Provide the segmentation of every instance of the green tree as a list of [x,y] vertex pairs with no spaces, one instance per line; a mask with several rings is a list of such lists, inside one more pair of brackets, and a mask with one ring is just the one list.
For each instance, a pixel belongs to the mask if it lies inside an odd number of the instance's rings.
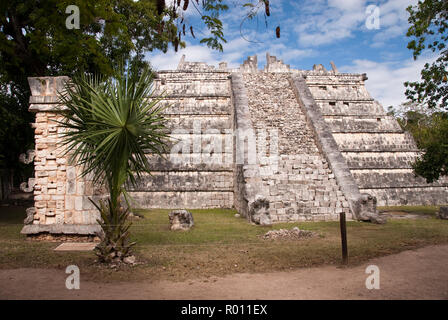
[[129,67],[110,78],[103,79],[93,76],[85,76],[75,77],[72,82],[68,83],[61,99],[68,110],[61,111],[66,119],[59,124],[67,129],[63,137],[71,162],[82,166],[82,175],[92,175],[95,183],[100,185],[104,180],[110,196],[107,202],[95,203],[101,214],[100,224],[104,232],[101,243],[96,248],[100,261],[109,262],[115,259],[122,259],[130,254],[129,229],[130,224],[127,220],[128,210],[121,206],[120,199],[123,194],[126,198],[125,182],[135,183],[142,173],[151,171],[145,152],[149,151],[160,155],[165,148],[167,140],[167,131],[165,125],[165,119],[161,113],[163,109],[158,105],[159,99],[152,97],[152,71],[147,67],[138,71]]
[[[166,52],[171,45],[175,50],[186,45],[185,37],[195,38],[195,30],[207,29],[210,33],[199,41],[213,49],[222,50],[222,45],[225,41],[220,14],[227,10],[231,1],[219,0],[178,0],[169,2],[162,0],[25,0],[0,1],[0,80],[2,85],[1,114],[13,112],[17,121],[27,125],[7,132],[12,136],[21,135],[21,129],[29,132],[28,123],[31,118],[22,111],[27,109],[30,93],[26,77],[67,75],[71,77],[78,73],[87,73],[110,76],[123,61],[130,60],[135,69],[140,69],[149,64],[144,59],[145,52],[159,50]],[[79,7],[80,19],[79,29],[66,29],[66,20],[72,12],[66,13],[66,9],[70,4]],[[190,20],[185,14],[188,7],[198,13],[200,19]],[[269,7],[269,0],[246,0],[258,4],[258,7]],[[26,142],[20,145],[25,146],[32,144],[32,135],[27,134]],[[9,136],[2,135],[0,141],[8,140]],[[11,157],[16,159],[26,148]],[[16,100],[20,107],[16,108]],[[0,135],[5,134],[2,130]]]
[[448,38],[448,1],[444,0],[426,0],[419,1],[417,5],[408,7],[407,10],[410,14],[409,21],[411,25],[406,36],[413,38],[408,44],[408,48],[413,51],[414,60],[416,59],[424,52],[428,51],[438,55],[437,59],[432,63],[425,64],[424,68],[421,72],[421,81],[417,82],[406,82],[406,96],[412,101],[425,104],[430,108],[442,107],[446,107],[448,100],[448,49],[446,45]]
[[18,161],[18,155],[33,147],[32,139],[33,135],[33,131],[30,125],[33,121],[33,117],[15,95],[10,94],[8,86],[0,83],[0,189],[0,199],[7,197],[11,191],[13,185],[16,185],[26,180],[32,173],[32,168],[23,164]]
[[431,109],[412,103],[406,103],[395,109],[389,107],[389,114],[395,117],[402,128],[412,134],[419,149],[423,150],[423,155],[413,163],[414,172],[423,177],[430,183],[438,180],[442,176],[447,174],[448,162],[448,113],[444,111]]
[[425,153],[413,164],[415,173],[425,178],[429,182],[435,182],[440,176],[448,175],[448,122],[447,113],[438,111],[446,109],[448,100],[448,49],[446,45],[448,38],[448,0],[423,0],[414,6],[410,6],[407,10],[410,14],[409,21],[411,25],[406,36],[413,38],[408,44],[408,48],[413,51],[414,59],[429,51],[438,56],[433,63],[426,63],[421,73],[421,82],[406,82],[406,95],[409,100],[419,105],[423,105],[428,108],[426,112],[408,111],[402,119],[401,124],[412,133],[418,145]]
[[425,116],[419,115],[419,125],[413,124],[412,131],[419,147],[425,152],[413,165],[414,170],[417,175],[424,177],[427,181],[429,183],[436,181],[442,176],[446,176],[448,173],[448,113],[436,113],[425,119]]
[[[170,44],[176,49],[185,46],[184,37],[195,37],[193,29],[202,29],[204,25],[210,33],[199,41],[212,49],[223,50],[222,45],[225,41],[220,14],[229,8],[225,0],[174,0],[171,6],[167,6],[163,0],[47,0],[43,1],[31,0],[13,0],[0,2],[0,55],[2,62],[0,66],[0,73],[5,75],[5,81],[11,81],[16,85],[26,88],[26,78],[30,76],[54,76],[61,75],[72,76],[78,72],[87,72],[107,75],[111,75],[116,67],[125,60],[132,59],[143,63],[145,52],[159,50],[166,52]],[[79,29],[66,29],[66,20],[71,12],[66,13],[66,8],[71,5],[79,7],[80,19]],[[185,11],[190,7],[194,7],[203,25],[194,25],[196,20],[185,17]],[[269,1],[261,0],[251,0],[264,6],[269,6]],[[247,15],[253,15],[253,7]]]

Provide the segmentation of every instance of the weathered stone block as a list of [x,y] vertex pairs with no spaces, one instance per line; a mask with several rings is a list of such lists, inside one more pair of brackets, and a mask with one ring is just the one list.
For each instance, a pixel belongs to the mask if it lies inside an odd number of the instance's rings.
[[192,213],[186,210],[176,210],[169,213],[169,215],[170,229],[174,231],[178,230],[182,230],[184,231],[188,230],[192,228],[194,224],[193,216]]
[[79,211],[83,210],[83,196],[76,196],[74,202],[75,210]]
[[31,208],[27,208],[26,211],[27,216],[26,217],[24,220],[24,224],[27,225],[32,224],[35,218],[36,208],[34,207],[29,207]]
[[[249,213],[250,221],[256,224],[263,225],[271,225],[272,223],[269,212],[269,209],[270,205],[268,200],[262,196],[261,195],[257,195],[254,201],[250,203],[249,204]],[[277,206],[282,205],[281,203],[278,203]],[[279,210],[276,211],[279,212]]]
[[448,220],[448,207],[442,207],[444,206],[440,207],[439,211],[438,211],[437,215],[439,219]]

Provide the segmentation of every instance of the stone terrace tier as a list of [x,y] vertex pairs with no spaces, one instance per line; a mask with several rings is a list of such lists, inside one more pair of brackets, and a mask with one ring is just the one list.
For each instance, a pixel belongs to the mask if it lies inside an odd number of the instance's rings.
[[307,75],[306,81],[314,98],[331,130],[336,141],[361,191],[376,196],[379,206],[394,205],[446,204],[448,180],[444,179],[432,184],[425,183],[424,179],[415,177],[411,165],[420,154],[411,135],[403,131],[395,119],[386,115],[384,108],[369,95],[364,84],[365,76],[352,77],[341,74],[332,75]]
[[[144,176],[136,186],[128,188],[137,207],[150,208],[231,208],[233,204],[233,147],[230,142],[226,147],[227,136],[232,133],[233,125],[229,73],[207,68],[205,64],[196,64],[189,69],[185,62],[183,68],[177,71],[163,71],[158,73],[155,82],[155,93],[164,96],[162,103],[165,107],[164,113],[168,120],[168,127],[171,139],[167,153],[161,158],[148,155],[153,166],[152,175]],[[217,140],[222,148],[220,153],[214,154],[212,148]]]

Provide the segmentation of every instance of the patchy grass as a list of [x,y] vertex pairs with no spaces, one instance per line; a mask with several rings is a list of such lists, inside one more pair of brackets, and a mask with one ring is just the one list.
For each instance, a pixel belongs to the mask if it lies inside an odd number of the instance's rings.
[[378,210],[382,212],[403,212],[415,214],[420,214],[427,215],[436,216],[436,212],[439,210],[440,206],[391,206],[387,207],[378,207]]
[[[28,241],[20,233],[25,212],[23,208],[11,207],[0,207],[0,268],[63,268],[71,264],[78,265],[87,279],[102,281],[151,279],[163,279],[182,280],[201,277],[216,276],[239,272],[264,272],[286,270],[328,264],[339,265],[341,252],[340,245],[339,222],[329,222],[277,224],[272,227],[261,227],[248,224],[243,218],[234,218],[235,211],[219,209],[207,210],[192,210],[196,225],[190,232],[171,232],[168,227],[168,210],[138,210],[145,218],[134,222],[131,230],[133,239],[139,243],[134,247],[138,258],[143,264],[116,271],[95,265],[95,255],[91,252],[56,252],[52,250],[59,243],[51,243]],[[428,219],[404,220],[390,220],[385,226],[351,221],[347,222],[350,264],[355,265],[372,258],[428,245],[448,243],[448,222],[432,217]],[[263,240],[259,237],[270,230],[284,228],[290,229],[296,226],[319,233],[318,237],[296,241],[271,241]],[[415,207],[413,213],[419,212],[425,214],[435,212],[435,208]],[[402,211],[407,208],[392,208],[391,211]]]

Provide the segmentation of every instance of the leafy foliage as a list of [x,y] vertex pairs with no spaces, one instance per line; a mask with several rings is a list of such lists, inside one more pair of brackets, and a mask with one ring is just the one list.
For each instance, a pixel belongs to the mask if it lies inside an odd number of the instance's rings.
[[434,108],[447,105],[448,99],[448,50],[446,46],[448,38],[448,1],[444,0],[426,0],[419,1],[417,5],[408,7],[407,10],[410,14],[409,21],[411,25],[406,36],[415,38],[408,43],[408,48],[413,51],[414,59],[417,59],[423,52],[428,50],[433,53],[438,53],[438,57],[432,64],[426,63],[421,73],[421,82],[406,82],[406,96],[411,100],[415,102],[427,104],[429,108]]
[[33,120],[33,116],[21,102],[19,95],[11,95],[11,86],[0,83],[0,170],[1,180],[5,189],[1,194],[4,196],[9,192],[12,185],[8,185],[11,180],[17,184],[22,182],[32,175],[33,168],[19,162],[18,158],[20,153],[33,148],[32,138],[33,136],[33,131],[30,125]]
[[65,90],[61,95],[61,102],[67,109],[61,111],[65,118],[59,124],[66,129],[62,137],[70,155],[71,162],[75,162],[83,168],[83,175],[93,174],[94,181],[100,182],[105,178],[111,192],[112,204],[116,206],[118,197],[123,191],[123,185],[128,180],[135,182],[134,176],[138,177],[144,172],[149,172],[150,168],[145,152],[151,151],[157,154],[161,154],[165,147],[168,135],[165,126],[166,121],[162,113],[163,107],[159,104],[160,98],[151,98],[153,94],[152,82],[153,76],[149,68],[145,68],[139,76],[137,69],[123,68],[112,78],[102,79],[98,77],[82,75],[74,78],[72,82],[67,84]]
[[[421,73],[421,82],[406,82],[406,95],[409,100],[432,110],[446,109],[448,100],[448,50],[446,46],[448,38],[448,2],[444,0],[422,0],[415,6],[410,6],[407,10],[410,14],[409,21],[411,25],[406,36],[415,38],[408,43],[408,48],[413,51],[414,60],[427,51],[437,55],[436,59],[432,64],[426,63]],[[413,165],[415,173],[425,178],[429,183],[438,180],[440,176],[447,175],[448,155],[448,118],[446,112],[432,112],[423,111],[417,112],[407,112],[401,123],[412,133],[419,147],[425,152]]]
[[[222,45],[225,41],[220,14],[228,9],[230,1],[218,0],[179,0],[170,2],[155,0],[47,0],[43,1],[27,0],[0,1],[0,81],[2,86],[0,110],[3,120],[9,119],[9,123],[31,123],[29,115],[22,111],[27,109],[30,93],[26,77],[41,76],[73,76],[80,73],[87,73],[111,76],[123,61],[130,60],[137,69],[148,65],[144,58],[146,52],[155,50],[168,51],[170,44],[176,49],[187,46],[181,37],[188,24],[192,38],[195,38],[194,28],[200,30],[204,26],[193,26],[193,21],[189,21],[184,11],[189,8],[198,12],[206,28],[211,32],[200,41],[212,49],[223,50]],[[65,25],[67,17],[66,8],[70,5],[76,5],[80,12],[80,29],[67,29]],[[26,138],[17,146],[27,146],[32,144],[32,133],[28,127],[23,132],[14,125],[9,131],[8,136]],[[3,157],[16,159],[25,149],[17,150],[12,155],[1,153]],[[8,141],[8,137],[0,131],[0,141]],[[263,4],[266,0],[252,0]],[[6,150],[13,150],[4,144]],[[18,109],[16,102],[21,105]]]
[[415,127],[415,134],[418,144],[425,151],[421,158],[414,163],[413,167],[416,174],[426,178],[427,182],[432,182],[437,181],[440,177],[448,174],[448,113],[444,113],[440,114],[435,114],[431,116],[430,123],[426,125]]
[[390,112],[389,114],[396,116],[399,123],[403,129],[411,133],[415,140],[419,149],[423,149],[423,154],[413,165],[414,172],[418,175],[423,177],[430,183],[438,180],[440,176],[448,174],[448,113],[441,111],[434,111],[414,105],[408,104],[403,112]]
[[[33,116],[27,111],[30,92],[26,77],[67,75],[72,76],[78,72],[85,72],[111,75],[121,62],[129,57],[143,65],[144,51],[157,49],[166,50],[172,37],[169,31],[174,29],[173,19],[168,16],[164,32],[159,33],[157,29],[162,18],[155,13],[155,4],[151,1],[114,0],[48,0],[44,1],[24,0],[0,1],[0,76],[1,86],[0,121],[6,121],[0,132],[0,153],[7,171],[13,172],[20,154],[33,144],[33,133],[29,125],[33,120]],[[80,10],[80,29],[68,30],[65,26],[65,21],[68,16],[65,12],[67,5],[77,5]]]
[[110,198],[106,204],[101,201],[97,206],[101,213],[102,220],[98,221],[102,227],[104,233],[97,250],[101,261],[109,262],[112,257],[122,259],[128,255],[132,244],[129,244],[129,224],[125,222],[129,212],[121,207],[120,199],[123,194],[126,199],[125,182],[135,183],[142,173],[150,172],[150,166],[145,154],[149,151],[161,155],[165,148],[168,135],[165,125],[166,121],[162,113],[163,108],[158,103],[160,99],[152,98],[153,92],[152,82],[153,76],[149,68],[139,70],[129,66],[121,69],[113,78],[103,79],[95,76],[81,75],[66,85],[65,91],[60,94],[60,98],[65,108],[60,111],[64,118],[58,123],[65,129],[62,138],[71,163],[82,166],[82,176],[91,175],[96,183],[105,183],[109,190]]

